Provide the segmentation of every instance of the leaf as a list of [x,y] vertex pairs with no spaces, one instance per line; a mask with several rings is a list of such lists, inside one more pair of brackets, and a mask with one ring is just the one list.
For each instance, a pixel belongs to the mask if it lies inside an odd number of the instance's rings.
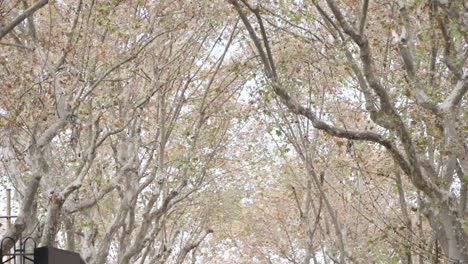
[[282,136],[282,131],[278,129],[276,130],[275,131],[276,135],[278,136]]
[[344,144],[345,143],[341,140],[336,140],[336,142],[335,143],[339,146],[337,147],[342,147]]

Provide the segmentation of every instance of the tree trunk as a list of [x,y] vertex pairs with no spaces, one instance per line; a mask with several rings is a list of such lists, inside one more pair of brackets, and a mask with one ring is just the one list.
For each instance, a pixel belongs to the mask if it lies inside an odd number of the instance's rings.
[[465,230],[464,229],[457,216],[453,215],[450,210],[442,205],[438,205],[431,208],[439,208],[439,212],[436,212],[432,209],[426,209],[425,212],[431,226],[436,232],[436,236],[439,241],[444,254],[444,258],[447,258],[449,263],[464,263],[468,261],[468,238]]

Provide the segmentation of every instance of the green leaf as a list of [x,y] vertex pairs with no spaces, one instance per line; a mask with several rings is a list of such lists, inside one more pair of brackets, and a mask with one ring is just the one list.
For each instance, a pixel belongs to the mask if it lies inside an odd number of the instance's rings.
[[277,136],[282,136],[282,134],[281,130],[277,129],[275,132]]

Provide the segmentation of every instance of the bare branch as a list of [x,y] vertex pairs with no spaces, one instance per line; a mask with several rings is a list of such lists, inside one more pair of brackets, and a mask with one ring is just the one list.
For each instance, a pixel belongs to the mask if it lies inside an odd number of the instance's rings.
[[448,97],[438,106],[438,111],[439,109],[442,113],[443,112],[449,111],[459,104],[461,100],[466,93],[468,89],[468,85],[466,81],[466,75],[462,80],[458,81],[454,89]]
[[363,34],[364,29],[366,22],[368,12],[369,0],[364,0],[364,2],[362,8],[362,12],[359,24],[359,34]]
[[417,103],[423,107],[429,110],[435,114],[437,114],[437,109],[436,105],[431,101],[425,92],[417,75],[417,69],[415,65],[414,58],[412,50],[412,40],[409,16],[405,5],[399,8],[403,18],[403,27],[402,34],[400,38],[400,52],[404,62],[406,71],[408,75],[409,79],[412,83],[414,87],[414,95]]
[[183,261],[188,253],[192,250],[198,247],[199,245],[205,238],[208,234],[213,233],[213,230],[209,228],[204,230],[198,235],[198,237],[192,239],[182,248],[180,253],[177,259],[176,263],[179,264],[183,263]]
[[12,21],[6,26],[0,29],[0,40],[7,34],[12,30],[25,19],[32,15],[35,12],[44,6],[50,1],[48,0],[40,0],[23,12],[23,13],[19,15]]
[[233,0],[229,2],[234,6],[234,7],[238,13],[242,20],[259,53],[260,56],[266,70],[266,74],[269,78],[274,76],[273,71],[271,67],[270,62],[267,57],[260,41],[255,31],[250,22],[245,14],[242,10],[237,1],[238,0]]
[[95,205],[101,200],[103,199],[105,195],[116,189],[117,185],[116,184],[112,184],[100,190],[99,193],[95,194],[92,198],[85,199],[76,203],[66,203],[64,206],[63,211],[68,214],[70,214],[90,208]]

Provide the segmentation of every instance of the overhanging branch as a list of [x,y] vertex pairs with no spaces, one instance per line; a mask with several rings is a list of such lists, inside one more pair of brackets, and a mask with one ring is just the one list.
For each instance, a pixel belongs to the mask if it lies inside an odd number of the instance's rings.
[[40,0],[24,11],[23,13],[19,15],[12,21],[6,26],[0,29],[0,40],[11,31],[24,20],[30,16],[49,2],[49,0]]

